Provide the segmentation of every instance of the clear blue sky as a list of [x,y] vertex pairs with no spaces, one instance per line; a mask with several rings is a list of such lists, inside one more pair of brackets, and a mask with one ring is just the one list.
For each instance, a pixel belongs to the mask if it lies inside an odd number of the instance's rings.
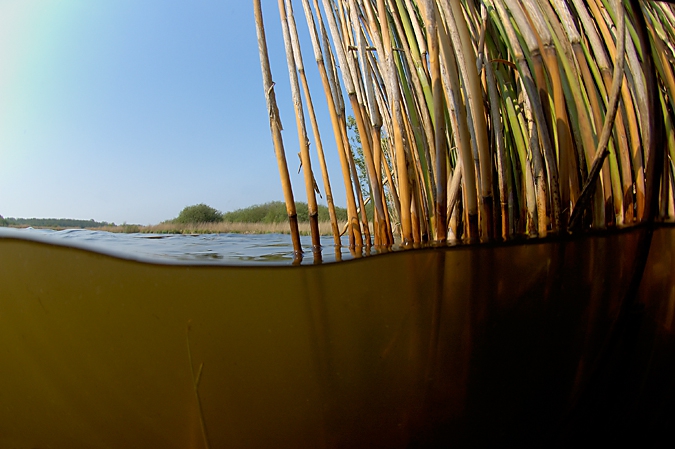
[[[260,69],[252,2],[247,0],[0,0],[0,214],[6,217],[62,217],[124,223],[153,224],[175,217],[184,206],[203,202],[223,212],[283,198],[270,135]],[[276,0],[262,1],[283,124],[285,144],[297,200],[305,200],[302,179],[298,174],[297,139]],[[335,154],[330,126],[322,128],[327,153]],[[342,206],[344,194],[338,186],[339,172],[332,173],[337,204]],[[303,54],[308,72],[317,71],[310,49]],[[325,117],[322,101],[318,111]],[[295,13],[303,15],[299,4]],[[300,30],[307,26],[299,20]]]

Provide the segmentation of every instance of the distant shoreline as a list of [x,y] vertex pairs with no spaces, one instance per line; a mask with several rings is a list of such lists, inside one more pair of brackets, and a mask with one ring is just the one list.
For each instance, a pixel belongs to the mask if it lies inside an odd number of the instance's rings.
[[[270,223],[222,222],[210,222],[208,223],[164,223],[148,226],[129,224],[88,227],[35,226],[31,227],[38,229],[50,229],[58,231],[69,229],[84,229],[117,233],[145,233],[168,234],[213,234],[226,233],[249,234],[267,234],[271,233],[282,234],[290,234],[289,223]],[[330,221],[319,222],[319,228],[321,235],[332,235]],[[310,235],[310,227],[308,222],[299,222],[300,235]],[[14,228],[27,228],[29,225],[9,225]],[[343,229],[345,223],[340,223],[339,229]]]
[[[129,225],[107,226],[96,229],[111,232],[173,234],[210,234],[227,233],[250,234],[267,234],[271,233],[282,234],[290,234],[289,223],[265,223],[259,222],[255,223],[239,222],[209,222],[207,223],[162,223],[157,225],[143,226]],[[319,228],[321,235],[332,235],[330,222],[319,222]],[[308,222],[300,222],[299,227],[300,235],[310,235],[310,227]]]

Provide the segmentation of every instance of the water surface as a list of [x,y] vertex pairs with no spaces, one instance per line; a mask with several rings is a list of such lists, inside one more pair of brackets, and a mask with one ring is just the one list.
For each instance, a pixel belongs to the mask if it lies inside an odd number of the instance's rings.
[[[128,234],[82,229],[55,230],[27,228],[23,229],[0,228],[0,237],[16,237],[27,238],[44,242],[79,247],[120,257],[159,263],[185,263],[231,265],[265,264],[286,265],[292,264],[294,260],[294,253],[290,236],[283,234],[162,234],[132,233]],[[321,254],[323,263],[352,258],[348,246],[348,239],[344,238],[342,247],[336,250],[331,236],[321,238],[322,248]],[[301,239],[303,247],[303,255],[302,264],[313,264],[314,260],[310,237],[304,235]]]

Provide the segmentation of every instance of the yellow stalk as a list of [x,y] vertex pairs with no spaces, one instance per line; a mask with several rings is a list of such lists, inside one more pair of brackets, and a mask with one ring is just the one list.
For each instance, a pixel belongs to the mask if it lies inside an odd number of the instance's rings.
[[429,54],[431,79],[434,105],[435,129],[434,141],[436,160],[436,189],[435,213],[436,229],[435,241],[445,242],[447,238],[446,208],[447,198],[447,163],[446,159],[447,147],[445,117],[445,108],[442,83],[440,71],[439,46],[438,28],[435,9],[432,0],[426,0],[426,24]]
[[[497,11],[501,18],[504,29],[509,37],[510,44],[516,60],[520,76],[520,81],[523,85],[526,95],[522,98],[526,106],[525,113],[534,115],[530,120],[533,125],[530,132],[530,149],[532,156],[533,169],[537,191],[537,202],[538,230],[540,235],[546,235],[547,228],[546,185],[542,161],[546,162],[548,173],[548,184],[551,194],[551,227],[554,232],[558,232],[560,228],[560,197],[558,171],[555,155],[550,145],[551,140],[541,102],[528,65],[513,28],[503,4],[499,0],[494,3]],[[542,151],[544,156],[542,160],[540,151]],[[540,150],[539,141],[542,146]]]
[[475,130],[476,143],[479,155],[480,169],[480,189],[482,209],[481,222],[481,230],[483,237],[489,239],[493,239],[493,217],[492,206],[493,202],[492,179],[492,159],[489,146],[485,111],[482,90],[476,64],[477,56],[473,47],[466,20],[459,0],[440,0],[446,14],[446,23],[451,36],[457,34],[456,49],[461,48],[457,55],[457,59],[460,70],[464,75],[467,86],[466,93]]
[[395,64],[389,30],[386,7],[383,0],[378,0],[377,4],[385,55],[383,55],[384,65],[383,74],[386,78],[386,84],[392,110],[393,120],[393,129],[394,153],[396,161],[399,193],[402,242],[404,246],[413,242],[413,234],[411,216],[411,204],[412,200],[410,182],[408,175],[408,160],[403,140],[403,120],[401,106],[401,96],[398,86],[398,76]]
[[[502,238],[506,239],[510,236],[509,227],[510,229],[508,206],[508,200],[507,181],[508,173],[506,173],[507,167],[507,159],[500,111],[499,106],[501,102],[497,91],[496,80],[493,68],[491,62],[487,61],[484,65],[486,76],[486,81],[490,102],[490,110],[493,133],[496,149],[496,155],[499,192],[501,216],[501,226]],[[488,55],[484,54],[482,58],[486,59]]]
[[[312,171],[309,150],[309,143],[306,130],[306,126],[295,58],[292,45],[285,0],[278,0],[278,4],[286,53],[287,63],[296,118],[299,146],[306,192],[307,194],[309,221],[312,231],[312,245],[315,253],[320,253],[320,237],[318,225],[318,208],[315,193],[315,179]],[[287,12],[292,14],[291,9]]]
[[[317,31],[315,26],[310,26],[309,30],[315,57],[322,82],[327,103],[336,144],[341,166],[346,195],[349,231],[350,247],[360,247],[363,245],[356,207],[356,203],[351,183],[351,178],[349,164],[346,154],[346,150],[341,129],[344,121],[340,116],[336,99],[340,96],[334,96],[335,88],[335,83],[331,82],[332,76],[332,72],[327,69],[324,61],[324,57],[319,40]],[[308,24],[314,25],[313,15],[308,0],[303,0],[303,6]],[[319,14],[318,13],[319,23],[322,30],[324,30]],[[319,8],[315,0],[314,7]],[[330,52],[327,58],[330,62]]]
[[[633,173],[631,161],[631,122],[636,123],[636,119],[630,108],[632,103],[626,84],[622,84],[621,95],[625,108],[619,111],[616,121],[617,128],[619,132],[619,152],[618,154],[620,163],[623,207],[623,213],[622,222],[632,223],[634,216],[633,210],[634,204],[633,191]],[[592,14],[595,18],[595,22],[603,38],[603,43],[606,47],[611,58],[616,60],[616,48],[613,37],[605,21],[602,13],[599,8],[598,2],[594,0],[589,0],[588,6]],[[605,77],[605,83],[608,88],[611,84],[609,71],[607,71]]]
[[[539,0],[538,4],[545,13],[546,18],[555,34],[556,46],[562,46],[567,61],[564,66],[573,95],[578,117],[577,124],[581,137],[581,146],[583,150],[583,160],[586,165],[579,165],[578,169],[586,178],[596,147],[594,128],[600,129],[602,125],[597,89],[591,75],[580,41],[580,36],[566,3],[560,0],[554,0],[555,13],[549,3],[545,0]],[[593,211],[593,226],[599,228],[606,227],[604,200],[611,201],[611,189],[608,183],[608,168],[604,166],[600,181],[603,182],[603,190],[597,190],[594,198],[595,204]],[[583,83],[587,87],[584,96]],[[603,196],[603,192],[609,196]]]
[[322,173],[322,177],[330,219],[331,226],[333,231],[334,243],[337,246],[341,246],[340,233],[336,215],[331,185],[327,166],[323,149],[323,145],[311,95],[298,42],[297,31],[294,19],[290,20],[291,25],[293,48],[294,52],[297,56],[297,67],[300,77],[309,115]]
[[283,190],[289,222],[292,241],[296,259],[297,260],[302,258],[302,249],[299,236],[297,214],[285,154],[281,132],[282,128],[277,105],[276,100],[270,67],[261,7],[260,0],[254,0],[254,11],[256,26],[264,89],[265,91],[271,130],[275,152]]
[[595,158],[588,179],[585,184],[582,195],[573,212],[570,223],[570,229],[580,226],[583,212],[590,199],[590,195],[605,159],[609,154],[607,147],[610,137],[612,127],[618,111],[620,94],[624,78],[625,26],[624,20],[625,16],[621,0],[616,0],[618,8],[618,36],[617,38],[619,47],[616,56],[610,95],[608,99],[608,110],[602,130]]
[[471,239],[479,238],[478,223],[478,201],[477,196],[478,192],[476,174],[474,167],[467,113],[467,109],[460,94],[461,90],[459,74],[457,68],[456,51],[449,36],[447,27],[449,22],[444,22],[444,26],[438,27],[441,56],[440,62],[447,107],[455,141],[458,148],[463,170],[461,179],[463,185],[464,205],[468,217],[466,229],[466,238]]
[[552,37],[542,13],[534,3],[524,3],[525,13],[536,32],[539,46],[543,49],[544,60],[553,90],[554,119],[557,139],[561,189],[561,226],[565,228],[573,205],[579,194],[579,169],[572,139],[572,134],[566,107],[566,99],[564,95],[557,52]]

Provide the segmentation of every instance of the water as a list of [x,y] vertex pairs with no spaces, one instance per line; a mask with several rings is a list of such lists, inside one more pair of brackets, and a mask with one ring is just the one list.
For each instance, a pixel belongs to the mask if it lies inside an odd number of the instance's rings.
[[[72,229],[59,231],[29,228],[23,229],[0,228],[0,237],[18,236],[44,242],[78,247],[129,259],[160,263],[179,263],[229,265],[269,264],[280,265],[291,265],[295,259],[290,235],[281,234],[196,234],[192,235],[132,233],[128,234],[82,229]],[[322,262],[351,259],[347,238],[343,238],[343,245],[337,254],[333,242],[333,237],[322,237]],[[314,264],[310,237],[304,235],[301,239],[304,251],[302,265]]]
[[[3,368],[0,372],[0,447],[136,448],[159,447],[168,448],[203,447],[200,425],[205,422],[210,447],[416,447],[546,445],[549,436],[570,436],[561,446],[622,437],[624,432],[658,431],[670,437],[675,386],[675,228],[657,229],[634,309],[628,294],[640,250],[646,248],[644,228],[580,238],[540,240],[532,244],[461,246],[446,250],[401,251],[389,257],[370,257],[359,261],[290,268],[292,255],[289,236],[162,236],[109,234],[92,231],[55,231],[0,229],[0,335]],[[83,247],[126,257],[105,257],[75,248]],[[265,266],[272,254],[282,257],[276,266]],[[134,263],[139,258],[167,263]]]

